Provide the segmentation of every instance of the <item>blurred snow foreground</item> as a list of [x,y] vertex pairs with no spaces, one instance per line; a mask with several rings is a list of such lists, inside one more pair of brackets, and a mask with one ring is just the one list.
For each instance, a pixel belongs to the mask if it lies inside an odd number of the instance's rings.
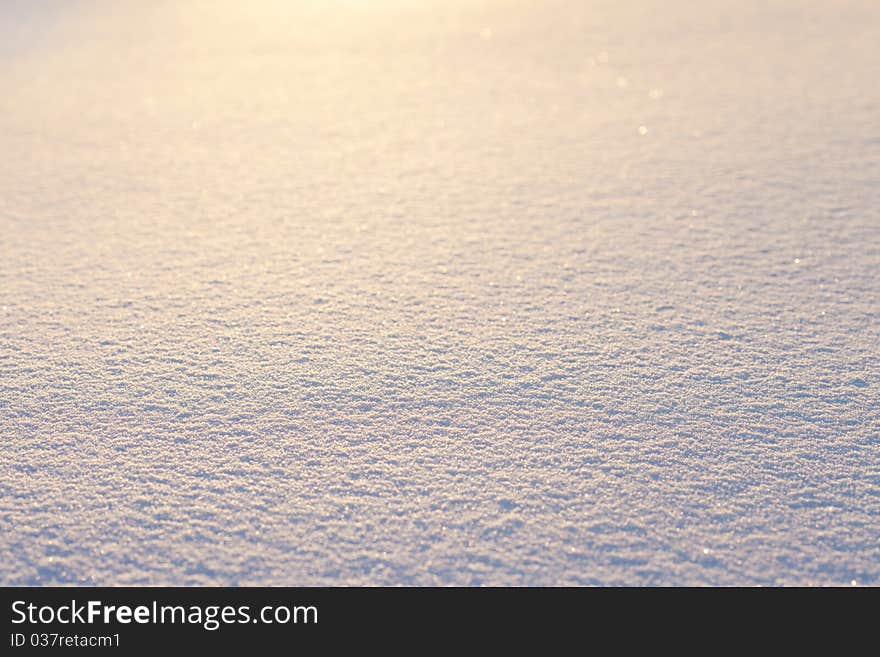
[[0,4],[0,547],[3,584],[880,584],[880,306],[880,89],[876,82],[880,4],[867,0],[506,2],[42,2]]

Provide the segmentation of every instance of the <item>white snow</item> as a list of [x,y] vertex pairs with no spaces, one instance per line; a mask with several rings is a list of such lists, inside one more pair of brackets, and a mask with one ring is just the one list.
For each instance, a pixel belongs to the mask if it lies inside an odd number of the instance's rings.
[[0,582],[7,584],[880,584],[880,4],[871,0],[677,0],[511,1],[154,2],[20,0],[0,3]]

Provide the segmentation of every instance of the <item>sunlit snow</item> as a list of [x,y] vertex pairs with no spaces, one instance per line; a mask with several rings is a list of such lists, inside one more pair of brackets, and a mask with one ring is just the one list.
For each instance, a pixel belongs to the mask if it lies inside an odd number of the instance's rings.
[[0,578],[3,584],[880,584],[880,4],[872,0],[554,0],[166,2],[17,0],[0,3]]

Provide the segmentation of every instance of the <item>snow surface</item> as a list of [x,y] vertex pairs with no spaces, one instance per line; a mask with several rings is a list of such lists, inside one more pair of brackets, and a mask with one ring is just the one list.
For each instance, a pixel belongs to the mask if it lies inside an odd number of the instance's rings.
[[515,1],[151,2],[0,2],[0,582],[6,584],[880,584],[880,4],[872,0],[675,0]]

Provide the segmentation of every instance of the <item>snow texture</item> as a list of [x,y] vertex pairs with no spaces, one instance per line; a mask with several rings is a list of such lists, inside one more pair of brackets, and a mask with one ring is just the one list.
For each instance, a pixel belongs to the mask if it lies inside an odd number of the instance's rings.
[[0,580],[5,584],[367,584],[558,585],[583,584],[880,584],[880,4],[872,0],[675,0],[354,2],[16,1],[0,3]]

